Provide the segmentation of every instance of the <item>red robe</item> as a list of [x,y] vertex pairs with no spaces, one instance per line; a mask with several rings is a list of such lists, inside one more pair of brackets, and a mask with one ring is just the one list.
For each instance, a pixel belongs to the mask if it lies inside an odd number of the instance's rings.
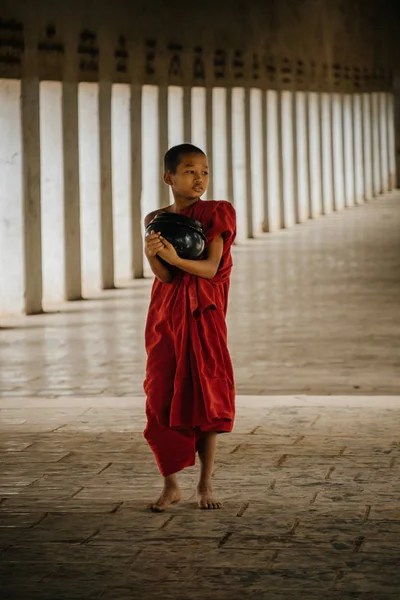
[[155,455],[156,461],[163,476],[167,476],[195,464],[196,444],[206,431],[227,432],[232,431],[235,409],[235,395],[233,369],[227,345],[226,315],[232,262],[231,247],[236,235],[236,219],[234,207],[227,201],[199,201],[180,212],[202,223],[208,244],[217,236],[222,235],[224,241],[222,257],[218,271],[213,279],[208,280],[175,269],[172,284],[164,284],[156,278],[153,285],[145,332],[145,341],[147,356],[146,376],[144,384],[147,422],[144,435]]

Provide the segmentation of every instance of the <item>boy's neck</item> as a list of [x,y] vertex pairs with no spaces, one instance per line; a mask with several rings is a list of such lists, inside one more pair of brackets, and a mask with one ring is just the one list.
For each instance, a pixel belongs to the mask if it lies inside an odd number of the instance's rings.
[[199,197],[193,200],[188,200],[184,198],[176,198],[175,196],[173,206],[175,210],[175,212],[179,212],[184,209],[188,208],[194,204],[199,201]]

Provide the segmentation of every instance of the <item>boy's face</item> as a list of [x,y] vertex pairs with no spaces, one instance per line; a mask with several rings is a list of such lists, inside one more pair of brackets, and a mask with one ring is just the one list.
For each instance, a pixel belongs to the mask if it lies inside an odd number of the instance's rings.
[[175,173],[168,172],[164,174],[164,180],[173,190],[174,194],[188,200],[195,200],[199,198],[203,195],[207,188],[209,180],[209,173],[207,157],[202,154],[197,153],[183,154]]

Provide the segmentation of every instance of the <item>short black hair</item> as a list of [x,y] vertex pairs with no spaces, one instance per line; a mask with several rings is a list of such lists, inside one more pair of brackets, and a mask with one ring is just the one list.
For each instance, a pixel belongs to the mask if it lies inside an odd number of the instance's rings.
[[206,156],[205,152],[199,148],[189,143],[185,143],[173,147],[169,149],[166,153],[164,157],[164,171],[167,172],[176,173],[177,168],[181,160],[181,157],[185,154],[201,154]]

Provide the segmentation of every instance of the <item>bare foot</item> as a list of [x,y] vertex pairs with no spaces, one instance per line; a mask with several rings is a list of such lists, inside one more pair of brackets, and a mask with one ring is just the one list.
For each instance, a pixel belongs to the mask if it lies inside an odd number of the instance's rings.
[[171,504],[180,502],[181,496],[181,489],[177,486],[170,486],[165,485],[163,490],[160,496],[156,502],[148,505],[148,508],[154,512],[163,512]]
[[211,484],[210,480],[206,482],[201,482],[198,484],[197,491],[199,499],[199,508],[204,509],[218,509],[222,508],[222,504],[214,498]]

